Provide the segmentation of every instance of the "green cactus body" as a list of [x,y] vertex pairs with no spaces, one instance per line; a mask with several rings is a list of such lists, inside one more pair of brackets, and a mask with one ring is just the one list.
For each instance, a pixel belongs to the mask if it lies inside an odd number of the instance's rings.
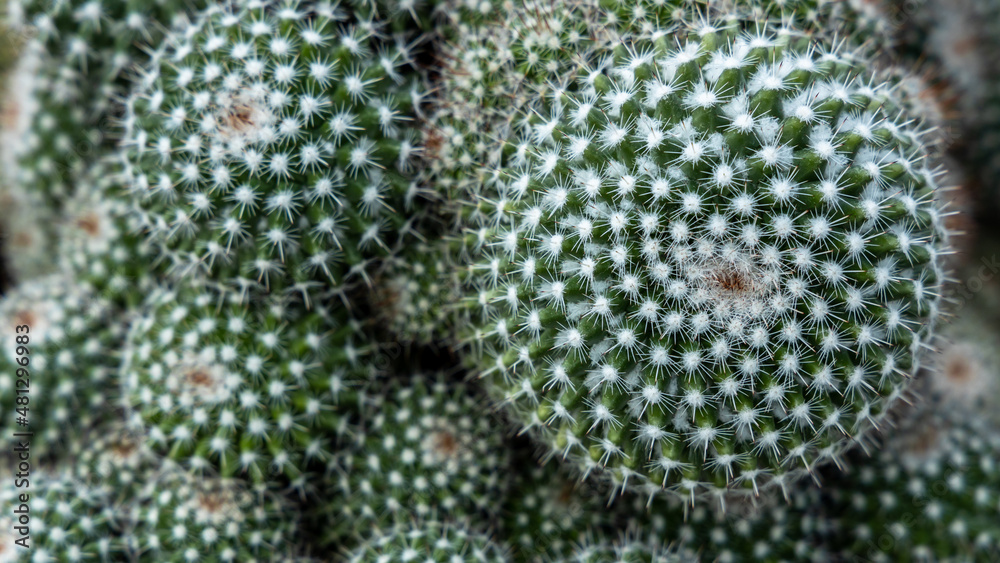
[[132,552],[150,561],[181,562],[208,561],[231,562],[284,561],[293,559],[297,549],[298,519],[291,504],[263,487],[247,487],[238,480],[196,477],[178,468],[168,468],[158,476],[145,482],[135,496],[134,521],[124,539]]
[[455,563],[459,562],[480,563],[504,563],[510,560],[506,549],[493,541],[486,535],[468,529],[460,524],[453,524],[423,520],[409,524],[401,524],[386,530],[381,530],[365,544],[350,553],[346,560],[350,563],[377,563],[395,561],[419,561],[423,563]]
[[54,275],[33,281],[4,296],[0,304],[0,320],[3,324],[3,352],[0,356],[0,411],[3,428],[2,442],[6,447],[18,439],[12,436],[21,427],[15,425],[18,416],[26,418],[35,437],[32,453],[39,458],[62,453],[86,430],[102,419],[117,403],[114,369],[118,359],[107,351],[119,349],[124,330],[110,319],[110,305],[85,287],[62,275]]
[[418,148],[410,132],[414,108],[420,101],[419,88],[405,79],[409,55],[404,43],[394,44],[382,36],[377,20],[340,21],[348,17],[331,6],[256,4],[234,10],[209,9],[193,25],[171,36],[145,71],[127,104],[126,131],[121,150],[132,198],[138,207],[154,246],[170,255],[172,271],[178,276],[202,274],[230,285],[252,279],[270,288],[310,292],[341,284],[348,278],[365,280],[369,265],[409,232],[411,219],[403,213],[417,189],[408,176]]
[[153,292],[146,304],[150,312],[132,324],[122,374],[130,403],[148,427],[153,448],[183,463],[189,470],[198,471],[214,466],[226,477],[241,474],[258,483],[276,472],[298,480],[308,460],[325,461],[330,453],[331,441],[341,432],[349,403],[357,400],[358,386],[368,379],[362,362],[366,353],[363,330],[341,311],[317,306],[310,312],[276,299],[248,303],[237,293],[196,286],[182,290]]
[[891,435],[882,449],[871,458],[858,454],[854,460],[859,465],[826,484],[823,511],[837,523],[839,535],[830,542],[841,551],[840,559],[894,562],[939,561],[944,562],[985,561],[1000,548],[1000,464],[1000,432],[986,414],[971,408],[946,408],[932,402],[928,405],[914,408],[901,428]]
[[111,117],[114,101],[123,94],[126,74],[137,64],[146,60],[145,41],[155,45],[174,20],[184,18],[184,9],[199,4],[198,0],[186,1],[167,0],[154,2],[74,0],[13,0],[10,5],[15,28],[30,34],[28,49],[37,52],[37,75],[30,93],[32,109],[26,118],[30,124],[27,135],[17,140],[19,157],[13,176],[24,185],[29,185],[45,199],[47,205],[59,210],[64,199],[76,192],[76,181],[95,155],[110,148],[117,127]]
[[157,479],[158,475],[167,467],[173,467],[150,448],[144,430],[130,426],[122,421],[113,421],[98,427],[83,439],[74,443],[71,454],[73,476],[81,483],[96,491],[101,491],[107,505],[128,514],[136,502],[136,494],[146,484]]
[[0,179],[0,236],[2,240],[3,261],[8,275],[14,283],[52,274],[56,270],[52,260],[52,255],[59,241],[55,227],[57,214],[43,202],[41,196],[33,191],[25,190],[18,184],[7,184]]
[[162,271],[163,257],[155,257],[128,203],[114,196],[120,187],[109,163],[100,162],[91,167],[78,181],[78,191],[64,204],[58,234],[60,243],[57,260],[62,269],[86,281],[97,293],[124,310],[135,310],[153,285],[154,276]]
[[580,93],[556,94],[522,113],[519,137],[507,145],[508,163],[482,191],[478,213],[468,215],[467,244],[475,256],[468,273],[468,305],[482,320],[466,339],[482,354],[477,366],[491,392],[521,426],[587,473],[603,469],[617,486],[665,488],[693,498],[701,493],[723,494],[732,487],[755,493],[768,482],[786,486],[790,478],[830,458],[868,428],[903,391],[937,319],[942,274],[938,262],[947,241],[934,200],[935,180],[923,166],[918,137],[855,70],[836,57],[765,32],[735,37],[722,31],[695,37],[677,50],[658,40],[619,48],[605,72],[585,73]]
[[555,460],[543,465],[526,464],[510,489],[503,512],[502,530],[514,548],[518,561],[544,561],[569,557],[582,541],[592,535],[612,537],[616,534],[621,514],[616,502],[614,510],[609,509],[609,495],[589,482],[570,476]]
[[387,260],[384,270],[376,281],[372,295],[375,310],[385,322],[391,333],[408,342],[421,343],[430,343],[450,333],[455,312],[461,299],[456,265],[452,254],[453,240],[441,240],[409,245],[395,253]]
[[[5,474],[0,492],[0,502],[6,509],[0,517],[1,530],[0,561],[7,562],[28,561],[40,563],[99,561],[114,560],[123,556],[117,533],[121,523],[121,514],[108,509],[102,491],[89,489],[65,475],[40,471],[34,467],[29,482],[25,487],[16,487],[13,477]],[[14,526],[24,525],[13,511],[22,505],[20,495],[28,493],[28,507],[29,549],[18,546],[14,540],[23,538],[15,533]]]
[[682,500],[671,497],[638,497],[626,495],[621,512],[626,514],[626,529],[642,533],[687,550],[698,552],[704,561],[731,563],[815,561],[830,561],[830,548],[824,543],[831,535],[832,526],[828,519],[820,515],[821,489],[810,481],[794,487],[787,498],[753,499],[737,496],[728,498],[724,506],[701,505],[685,507]]
[[471,386],[450,384],[441,376],[432,377],[416,375],[409,381],[388,381],[383,393],[370,395],[362,410],[360,427],[354,429],[355,442],[333,460],[330,482],[334,488],[325,494],[317,510],[326,524],[326,541],[347,546],[352,538],[366,538],[372,526],[386,529],[413,516],[427,518],[436,514],[451,520],[467,518],[479,521],[493,518],[508,487],[509,456],[503,440]]
[[572,555],[565,559],[556,559],[570,563],[680,563],[684,562],[697,563],[700,559],[695,552],[670,547],[656,539],[641,539],[627,535],[615,541],[602,540],[594,541],[585,541],[580,543]]

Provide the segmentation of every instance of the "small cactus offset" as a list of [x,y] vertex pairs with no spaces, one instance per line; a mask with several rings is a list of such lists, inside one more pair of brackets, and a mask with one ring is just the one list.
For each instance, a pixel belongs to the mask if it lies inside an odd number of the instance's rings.
[[[4,324],[3,334],[13,345],[5,348],[0,356],[0,413],[4,432],[0,441],[7,450],[19,441],[13,434],[23,428],[35,435],[32,453],[38,460],[64,451],[83,436],[84,432],[105,419],[114,418],[108,413],[118,407],[121,399],[117,377],[117,355],[124,337],[124,325],[113,317],[110,304],[84,285],[77,284],[69,277],[56,274],[38,279],[0,298],[0,318]],[[31,401],[32,394],[45,397],[45,401]]]
[[1000,260],[1000,236],[991,218],[991,150],[1000,134],[994,114],[998,0],[903,3],[892,0],[151,0],[0,0],[0,431],[0,562],[587,563],[986,562],[1000,555]]

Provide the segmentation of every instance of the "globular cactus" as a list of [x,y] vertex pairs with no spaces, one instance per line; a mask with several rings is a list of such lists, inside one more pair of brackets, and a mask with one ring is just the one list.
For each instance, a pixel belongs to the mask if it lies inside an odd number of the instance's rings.
[[[888,437],[881,450],[868,459],[859,453],[854,460],[857,465],[824,486],[826,496],[821,505],[827,517],[836,524],[839,533],[829,544],[839,550],[841,559],[862,558],[868,561],[986,561],[1000,549],[1000,531],[996,524],[1000,519],[1000,466],[997,461],[1000,450],[1000,434],[988,411],[949,407],[929,401],[903,415],[902,428]],[[864,518],[850,518],[851,514]]]
[[33,454],[39,458],[60,454],[92,426],[109,417],[120,401],[115,374],[118,359],[112,350],[119,349],[125,328],[112,318],[110,305],[84,286],[65,276],[57,274],[35,280],[4,296],[0,304],[0,315],[5,343],[0,354],[0,408],[3,432],[0,442],[7,446],[18,440],[12,434],[21,431],[34,432]]
[[11,26],[28,36],[26,49],[37,52],[36,75],[28,84],[35,84],[25,93],[31,102],[31,111],[24,116],[30,125],[24,139],[18,139],[19,155],[13,174],[20,183],[31,186],[53,208],[59,209],[64,199],[76,192],[76,178],[95,155],[106,153],[113,144],[117,128],[114,117],[117,100],[124,94],[127,76],[135,65],[147,60],[146,41],[153,45],[160,41],[167,27],[186,18],[186,10],[196,7],[201,0],[174,0],[106,2],[86,0],[12,0],[9,4]]
[[[15,430],[32,430],[32,553],[16,551],[10,510],[0,515],[0,561],[407,561],[624,562],[979,561],[1000,552],[996,330],[996,296],[984,287],[996,260],[984,260],[950,289],[951,267],[972,265],[953,251],[948,183],[985,174],[943,175],[939,169],[992,146],[991,82],[986,14],[998,0],[961,0],[948,28],[921,36],[939,12],[888,0],[341,0],[124,0],[9,0],[15,41],[0,41],[0,238],[0,316],[6,343],[0,353],[0,445],[9,446]],[[978,134],[953,145],[955,92],[968,130]],[[0,489],[0,505],[16,503],[10,479]],[[948,39],[951,53],[922,45]],[[926,54],[941,74],[918,68]],[[13,329],[31,326],[25,343]]]
[[129,403],[149,430],[149,443],[196,473],[214,467],[225,477],[240,475],[259,483],[276,473],[300,480],[308,462],[323,463],[331,455],[332,441],[343,429],[345,418],[361,387],[370,375],[364,359],[368,350],[363,329],[341,309],[314,303],[312,311],[274,296],[261,302],[232,291],[203,285],[176,290],[154,291],[147,300],[148,313],[132,323],[121,372]]
[[525,467],[513,483],[502,513],[502,528],[504,536],[508,538],[519,561],[543,561],[564,559],[571,556],[580,543],[591,537],[614,537],[622,526],[624,502],[617,502],[612,508],[609,493],[578,477],[570,474],[554,460],[542,465],[533,464],[529,461],[522,461],[520,465]]
[[[41,471],[35,468],[26,482],[5,474],[0,491],[0,501],[7,510],[0,518],[3,529],[0,536],[4,541],[0,548],[0,561],[62,562],[101,561],[114,560],[124,556],[120,543],[115,540],[117,531],[122,524],[122,514],[112,510],[107,506],[103,492],[83,486],[66,474]],[[27,526],[26,534],[22,535],[14,526]],[[15,543],[15,539],[25,541],[29,549]],[[27,494],[28,503],[21,502],[21,494]],[[20,516],[26,516],[26,521],[20,521]]]
[[365,544],[352,551],[346,559],[350,563],[359,563],[401,561],[418,561],[426,563],[451,563],[460,561],[474,563],[502,563],[510,561],[506,549],[481,532],[468,529],[460,524],[450,524],[432,520],[423,520],[411,523],[402,523],[386,530],[381,530]]
[[213,478],[203,479],[176,468],[166,470],[155,478],[147,480],[135,496],[134,520],[123,540],[133,552],[146,560],[186,562],[201,561],[237,562],[248,561],[290,561],[297,558],[298,518],[292,504],[265,487],[248,487],[236,480]]
[[625,536],[613,541],[608,540],[588,541],[583,541],[566,561],[574,563],[598,563],[603,562],[626,563],[669,563],[696,562],[700,560],[695,552],[671,547],[655,538],[646,539],[629,536]]
[[385,529],[404,522],[412,515],[422,518],[438,517],[450,521],[461,519],[488,522],[494,517],[508,487],[510,458],[501,433],[496,432],[482,401],[468,385],[450,383],[441,375],[433,376],[417,374],[408,379],[385,381],[383,392],[371,394],[364,399],[358,423],[352,428],[353,441],[332,460],[330,482],[333,486],[322,492],[315,511],[324,528],[322,536],[334,545],[350,545],[351,539],[367,537],[373,527]]
[[770,482],[787,486],[793,476],[832,458],[879,419],[904,390],[934,328],[944,276],[938,260],[947,243],[935,201],[936,181],[924,165],[920,136],[863,75],[837,55],[764,30],[747,36],[712,31],[671,49],[664,41],[638,41],[615,50],[614,65],[582,71],[579,93],[556,92],[520,114],[518,137],[507,145],[508,163],[478,195],[481,204],[469,217],[466,239],[474,257],[468,272],[468,302],[480,323],[466,338],[482,354],[476,365],[493,395],[522,427],[586,473],[602,470],[620,487],[666,488],[692,498],[704,492],[722,494],[734,487],[755,493]]
[[7,185],[0,180],[0,243],[4,251],[4,264],[7,276],[13,281],[43,277],[56,271],[51,256],[56,250],[58,240],[55,226],[58,214],[43,202],[37,193],[25,190],[16,184]]
[[446,239],[408,245],[394,253],[386,261],[384,270],[377,279],[371,297],[374,311],[394,336],[406,342],[427,344],[444,337],[451,332],[451,323],[461,298],[458,280],[458,268],[453,257],[453,241]]
[[379,23],[360,12],[347,14],[328,4],[286,5],[269,2],[208,9],[191,25],[171,35],[142,73],[137,89],[128,100],[122,154],[129,191],[155,247],[170,256],[172,273],[178,277],[202,275],[233,285],[250,279],[276,291],[319,292],[350,279],[365,280],[372,263],[409,232],[411,218],[404,213],[419,195],[409,175],[419,149],[411,129],[422,90],[407,77],[410,54],[404,37],[385,37]]
[[684,506],[683,501],[672,497],[626,497],[622,511],[627,515],[626,529],[645,533],[683,549],[699,552],[702,560],[723,563],[734,563],[762,561],[778,562],[811,561],[830,561],[830,548],[826,543],[832,535],[833,526],[828,517],[818,514],[822,488],[811,482],[799,484],[787,497],[752,499],[734,496],[727,499],[725,506],[702,505],[691,507]]
[[154,256],[150,244],[145,238],[138,220],[128,204],[115,196],[121,188],[112,163],[100,160],[77,177],[77,192],[64,203],[60,214],[62,219],[57,230],[60,243],[56,260],[61,270],[85,281],[97,293],[121,309],[133,309],[141,304],[143,298],[152,288],[156,274],[163,272],[165,256]]

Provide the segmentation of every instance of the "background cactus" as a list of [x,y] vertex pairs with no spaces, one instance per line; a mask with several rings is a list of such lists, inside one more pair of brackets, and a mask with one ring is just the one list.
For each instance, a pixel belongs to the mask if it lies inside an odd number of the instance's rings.
[[304,5],[277,10],[241,6],[208,10],[192,25],[170,36],[164,48],[153,56],[127,106],[123,157],[127,188],[157,251],[167,255],[169,272],[177,276],[204,274],[232,285],[253,282],[272,289],[308,293],[322,291],[351,279],[367,281],[369,263],[408,233],[410,220],[403,212],[411,208],[417,187],[409,177],[419,148],[411,128],[422,90],[404,77],[411,58],[406,37],[389,37],[382,24],[361,12],[349,13],[334,6]]
[[[4,431],[2,441],[7,450],[19,440],[13,434],[22,430],[34,432],[36,437],[32,453],[39,459],[64,451],[88,429],[103,419],[108,419],[120,400],[115,374],[117,357],[108,353],[120,347],[124,328],[113,321],[109,304],[87,288],[59,274],[37,279],[4,296],[0,304],[0,318],[4,323],[3,336],[14,345],[6,346],[0,356],[0,386],[3,390],[0,412]],[[23,347],[19,353],[16,336],[29,336],[21,341]],[[31,327],[26,331],[15,328],[23,325]],[[28,424],[20,425],[19,419],[25,419]]]
[[334,309],[318,308],[308,311],[284,298],[252,303],[250,315],[240,293],[208,287],[191,287],[178,293],[169,291],[155,292],[148,299],[149,315],[135,320],[129,335],[122,375],[130,403],[149,429],[149,441],[196,473],[213,466],[225,476],[244,475],[258,483],[275,473],[298,479],[310,460],[321,463],[333,453],[330,438],[338,432],[354,395],[367,378],[363,328]]
[[446,525],[460,519],[478,519],[486,525],[490,523],[509,485],[509,455],[504,446],[503,436],[491,431],[491,419],[482,410],[483,403],[465,385],[450,385],[443,376],[426,376],[417,374],[410,381],[389,383],[383,393],[362,397],[360,426],[352,426],[353,443],[346,446],[332,460],[330,466],[332,487],[318,491],[317,513],[325,539],[335,545],[350,545],[352,538],[370,539],[371,530],[390,530],[405,523],[412,517],[442,521]]
[[[5,0],[0,45],[0,322],[0,423],[4,436],[0,561],[525,561],[985,561],[1000,551],[996,453],[1000,290],[987,158],[996,129],[987,107],[993,89],[991,0],[957,2],[673,0],[261,0],[191,1]],[[8,469],[23,470],[14,446],[18,357],[30,356],[31,485],[15,485]],[[32,549],[15,551],[12,504],[18,493],[31,495]],[[13,326],[31,325],[29,348],[18,352]]]

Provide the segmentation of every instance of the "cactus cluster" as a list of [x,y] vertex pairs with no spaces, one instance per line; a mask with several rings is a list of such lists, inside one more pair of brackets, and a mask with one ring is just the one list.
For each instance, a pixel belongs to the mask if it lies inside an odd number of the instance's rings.
[[[981,220],[991,179],[983,158],[1000,132],[987,109],[981,119],[952,111],[987,106],[995,87],[988,18],[998,0],[902,5],[892,1],[748,0],[224,0],[0,0],[0,327],[0,507],[0,561],[557,562],[987,561],[1000,551],[999,289],[994,226]],[[955,28],[970,29],[971,47],[958,41]],[[30,539],[16,526],[30,519]]]

